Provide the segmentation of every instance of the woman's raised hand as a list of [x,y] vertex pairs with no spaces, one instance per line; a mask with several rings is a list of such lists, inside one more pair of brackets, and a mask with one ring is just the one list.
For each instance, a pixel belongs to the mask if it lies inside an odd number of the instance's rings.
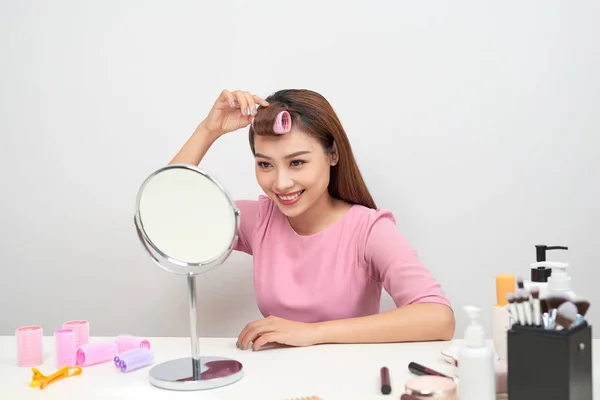
[[257,109],[257,105],[265,107],[269,105],[264,99],[245,91],[238,91],[231,92],[227,90],[223,90],[215,102],[207,117],[200,124],[212,135],[218,137],[226,133],[234,131],[245,127],[249,125],[256,114]]

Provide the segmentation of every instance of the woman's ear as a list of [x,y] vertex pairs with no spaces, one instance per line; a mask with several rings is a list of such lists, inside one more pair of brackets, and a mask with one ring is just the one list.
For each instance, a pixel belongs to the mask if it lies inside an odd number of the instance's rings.
[[332,147],[330,153],[329,152],[331,166],[336,166],[339,160],[339,155],[336,143],[334,142]]

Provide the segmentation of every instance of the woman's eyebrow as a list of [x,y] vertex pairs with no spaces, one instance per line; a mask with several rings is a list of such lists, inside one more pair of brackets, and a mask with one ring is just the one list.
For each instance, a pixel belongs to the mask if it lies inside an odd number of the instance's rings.
[[[285,156],[286,159],[297,157],[301,155],[309,154],[312,152],[308,151],[299,151]],[[255,156],[255,158],[259,158],[272,159],[271,157],[264,155],[260,153],[256,153]]]

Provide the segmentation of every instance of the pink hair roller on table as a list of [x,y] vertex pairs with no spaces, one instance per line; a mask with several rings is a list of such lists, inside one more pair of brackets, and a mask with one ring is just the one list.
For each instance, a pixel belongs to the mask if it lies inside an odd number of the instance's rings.
[[25,326],[18,328],[15,332],[17,343],[17,352],[18,366],[23,367],[34,367],[43,364],[43,331],[41,327],[33,325],[31,326]]
[[154,356],[152,352],[149,348],[136,348],[138,349],[131,350],[117,356],[114,359],[115,366],[120,369],[121,372],[129,372],[151,365],[154,361]]
[[75,333],[73,329],[62,329],[55,332],[54,336],[55,340],[56,367],[60,368],[64,366],[73,367],[77,365],[77,361],[76,357],[77,353],[76,338]]
[[288,111],[282,111],[278,113],[274,123],[273,129],[276,134],[283,134],[288,133],[291,129],[292,122],[291,117]]
[[79,347],[77,351],[77,364],[80,366],[85,367],[107,362],[112,361],[117,353],[117,344],[113,341],[106,341],[92,344],[86,344]]
[[125,352],[139,348],[143,348],[150,349],[150,345],[149,341],[144,338],[126,334],[121,334],[116,337],[115,342],[117,346],[118,352],[119,354]]
[[63,329],[71,329],[75,332],[75,337],[76,347],[78,348],[83,345],[88,344],[89,338],[89,325],[87,321],[83,320],[71,320],[73,321],[68,321],[63,324]]

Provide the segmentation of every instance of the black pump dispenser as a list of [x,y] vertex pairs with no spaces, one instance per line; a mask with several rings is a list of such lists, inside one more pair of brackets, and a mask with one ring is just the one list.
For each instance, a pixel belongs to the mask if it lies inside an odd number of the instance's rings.
[[[551,269],[543,266],[539,266],[539,267],[531,269],[531,282],[546,282],[551,275]],[[568,246],[554,246],[540,245],[536,245],[536,258],[537,262],[542,262],[546,261],[546,250],[568,250]]]
[[568,250],[568,246],[554,246],[540,245],[536,245],[536,258],[537,262],[546,261],[546,251],[549,250],[561,249],[562,250]]

